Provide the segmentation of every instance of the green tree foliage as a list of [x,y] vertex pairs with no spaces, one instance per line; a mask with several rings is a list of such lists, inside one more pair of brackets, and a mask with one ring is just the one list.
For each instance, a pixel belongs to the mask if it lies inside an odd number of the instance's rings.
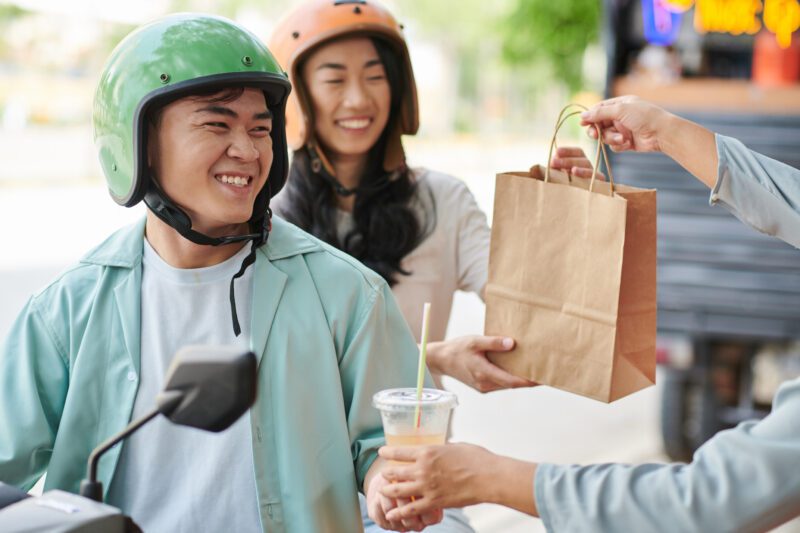
[[[0,34],[4,36],[6,34],[7,30],[14,21],[27,15],[28,11],[22,8],[8,4],[2,4],[0,7]],[[0,37],[0,61],[8,60],[9,44],[5,37]]]
[[458,131],[471,131],[475,129],[475,119],[479,115],[480,93],[481,87],[486,85],[486,78],[503,65],[499,50],[503,20],[514,0],[463,0],[455,1],[409,0],[396,0],[387,3],[401,22],[406,22],[413,26],[413,34],[418,38],[424,38],[435,43],[457,63],[456,73],[459,100],[456,109],[455,126]]
[[291,8],[302,3],[302,0],[271,0],[267,1],[261,0],[169,0],[168,4],[169,8],[164,12],[207,12],[233,19],[237,18],[240,11],[247,8],[257,10],[277,19]]
[[29,13],[26,9],[10,4],[0,4],[0,22],[4,23],[15,19]]
[[557,79],[561,80],[573,91],[581,90],[583,84],[582,73],[582,59],[586,46],[598,40],[601,9],[601,0],[515,0],[516,4],[503,21],[503,58],[513,65],[529,65],[538,61],[544,61],[549,65]]

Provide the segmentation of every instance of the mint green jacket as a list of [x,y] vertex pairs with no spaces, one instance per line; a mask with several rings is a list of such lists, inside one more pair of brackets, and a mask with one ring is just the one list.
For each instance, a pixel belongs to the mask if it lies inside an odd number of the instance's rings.
[[[360,532],[362,527],[357,497],[367,471],[384,441],[378,412],[370,404],[374,391],[415,384],[417,346],[384,281],[354,259],[324,244],[276,217],[268,243],[259,250],[254,273],[251,343],[259,361],[259,394],[250,414],[258,502],[264,531],[316,532]],[[140,305],[144,220],[117,232],[42,291],[32,297],[16,321],[0,352],[0,480],[27,489],[47,470],[45,490],[59,488],[77,493],[92,448],[128,425],[137,391],[140,356]],[[110,485],[121,450],[118,446],[107,453],[99,463],[98,474],[106,491]]]

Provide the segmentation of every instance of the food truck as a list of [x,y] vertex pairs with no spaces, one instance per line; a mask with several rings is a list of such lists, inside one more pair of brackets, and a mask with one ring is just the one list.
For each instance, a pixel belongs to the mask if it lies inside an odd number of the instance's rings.
[[[781,381],[800,375],[800,250],[746,227],[722,207],[709,207],[709,190],[663,154],[612,154],[614,178],[629,185],[658,188],[658,317],[660,376],[663,382],[662,433],[666,452],[673,460],[688,460],[697,447],[719,430],[768,413],[772,396]],[[606,97],[635,94],[724,135],[735,137],[754,150],[800,169],[800,2],[796,0],[604,0],[604,34],[607,58]]]

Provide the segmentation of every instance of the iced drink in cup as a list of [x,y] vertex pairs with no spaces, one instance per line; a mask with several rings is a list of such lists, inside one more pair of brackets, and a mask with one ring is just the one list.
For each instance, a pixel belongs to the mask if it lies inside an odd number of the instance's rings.
[[[398,388],[380,391],[373,396],[373,405],[380,410],[387,446],[415,446],[441,444],[445,443],[451,411],[457,404],[456,395],[450,392],[436,389],[422,389],[421,400],[417,400],[416,388]],[[417,406],[419,406],[419,420],[417,420]]]

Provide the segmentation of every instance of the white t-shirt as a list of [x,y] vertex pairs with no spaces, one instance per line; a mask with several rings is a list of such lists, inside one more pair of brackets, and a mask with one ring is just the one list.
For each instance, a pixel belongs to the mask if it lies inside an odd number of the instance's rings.
[[[215,433],[173,424],[164,417],[156,417],[126,440],[109,491],[108,502],[120,508],[147,532],[177,532],[218,531],[261,532],[253,464],[251,424],[247,412],[226,431]],[[173,355],[183,346],[196,344],[237,345],[249,350],[253,277],[252,266],[235,283],[236,305],[242,331],[238,339],[233,333],[229,297],[230,282],[252,247],[249,242],[234,256],[222,263],[210,267],[193,269],[177,269],[164,262],[145,239],[141,296],[141,355],[139,383],[132,419],[138,418],[153,408]]]
[[[451,310],[454,293],[458,290],[477,293],[482,298],[482,292],[487,280],[490,237],[491,232],[485,215],[478,206],[468,187],[460,180],[449,175],[426,169],[414,169],[418,185],[416,208],[425,211],[429,216],[435,213],[435,226],[425,240],[402,260],[400,268],[412,274],[397,276],[398,282],[392,287],[392,291],[406,320],[418,343],[421,330],[423,302],[431,302],[429,341],[439,341],[444,339]],[[347,234],[353,224],[351,212],[339,211],[338,232],[341,238]]]

